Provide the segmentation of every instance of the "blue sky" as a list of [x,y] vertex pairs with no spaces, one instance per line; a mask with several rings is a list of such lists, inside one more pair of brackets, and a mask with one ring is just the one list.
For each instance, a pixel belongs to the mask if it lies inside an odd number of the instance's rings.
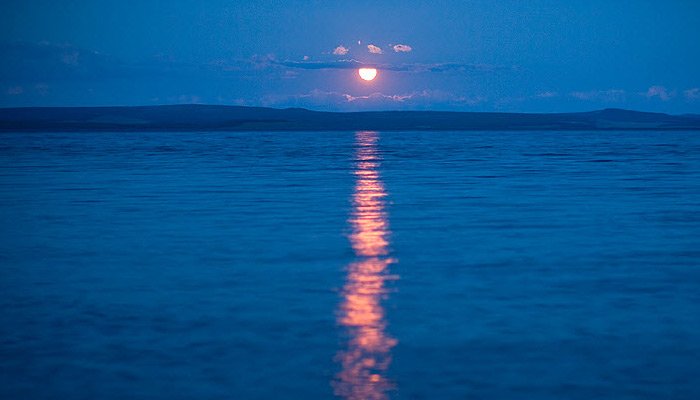
[[[694,1],[440,1],[176,1],[5,1],[0,4],[0,106],[117,105],[197,103],[306,108],[345,111],[400,109],[548,112],[579,111],[611,107],[677,113],[700,113],[700,2]],[[356,69],[363,65],[376,66],[380,73],[372,83],[359,80]]]

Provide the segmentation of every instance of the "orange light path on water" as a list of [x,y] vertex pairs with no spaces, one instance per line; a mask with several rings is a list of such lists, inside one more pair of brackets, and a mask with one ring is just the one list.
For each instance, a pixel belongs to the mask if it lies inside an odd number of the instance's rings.
[[348,265],[347,278],[343,290],[343,299],[338,311],[338,323],[346,329],[349,336],[347,347],[338,353],[338,358],[343,367],[334,382],[335,394],[351,400],[378,400],[387,398],[387,391],[393,387],[385,373],[391,361],[390,349],[398,342],[386,333],[385,311],[380,303],[387,294],[384,281],[394,278],[387,273],[388,266],[394,261],[387,257],[389,244],[389,229],[384,204],[386,193],[378,172],[379,158],[376,145],[378,138],[378,132],[363,131],[356,134],[357,153],[354,174],[356,178],[352,213],[349,221],[352,227],[350,239],[353,249],[360,260]]

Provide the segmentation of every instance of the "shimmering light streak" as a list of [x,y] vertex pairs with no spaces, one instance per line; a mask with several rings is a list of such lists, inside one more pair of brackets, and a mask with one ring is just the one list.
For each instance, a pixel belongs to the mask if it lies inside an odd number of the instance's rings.
[[384,204],[386,193],[378,172],[380,158],[377,151],[378,132],[364,131],[356,134],[357,149],[355,167],[356,184],[353,196],[353,210],[349,221],[352,227],[350,241],[359,260],[348,266],[347,278],[343,291],[343,299],[338,312],[338,323],[346,328],[349,338],[346,348],[337,354],[342,367],[334,382],[335,394],[351,400],[378,400],[387,398],[387,391],[393,387],[385,375],[391,361],[390,349],[398,342],[386,333],[385,312],[380,302],[387,296],[385,281],[395,278],[388,274],[388,266],[394,262],[388,255],[389,251],[389,229]]

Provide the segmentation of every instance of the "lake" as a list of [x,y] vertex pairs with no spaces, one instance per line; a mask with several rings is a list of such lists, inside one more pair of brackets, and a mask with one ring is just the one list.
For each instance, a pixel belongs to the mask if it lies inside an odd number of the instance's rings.
[[0,141],[0,398],[15,399],[385,399],[700,399],[700,132],[621,132],[306,132],[168,133],[2,133]]

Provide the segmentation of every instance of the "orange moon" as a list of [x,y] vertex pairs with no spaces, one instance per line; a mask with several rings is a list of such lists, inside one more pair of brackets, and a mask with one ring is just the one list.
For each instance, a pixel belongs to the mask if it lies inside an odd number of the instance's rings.
[[374,68],[361,68],[357,70],[360,77],[360,78],[366,81],[371,81],[375,78],[377,74],[377,70]]

